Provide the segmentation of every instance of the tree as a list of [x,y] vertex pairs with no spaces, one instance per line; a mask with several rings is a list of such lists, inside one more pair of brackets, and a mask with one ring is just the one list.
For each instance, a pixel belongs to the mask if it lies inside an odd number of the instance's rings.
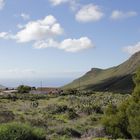
[[21,85],[17,88],[19,94],[20,93],[29,93],[31,91],[31,87],[29,86]]
[[133,138],[138,139],[140,139],[140,69],[139,69],[136,74],[134,80],[136,86],[132,95],[132,99],[129,106],[128,106],[127,110],[127,114],[129,123],[128,130],[131,134]]
[[127,138],[140,139],[140,69],[139,69],[136,74],[134,78],[134,81],[136,86],[133,93],[132,92],[132,97],[131,97],[119,106],[118,105],[117,109],[113,106],[109,106],[105,112],[105,115],[102,120],[103,124],[105,127],[107,134],[111,135],[113,139],[114,138]]

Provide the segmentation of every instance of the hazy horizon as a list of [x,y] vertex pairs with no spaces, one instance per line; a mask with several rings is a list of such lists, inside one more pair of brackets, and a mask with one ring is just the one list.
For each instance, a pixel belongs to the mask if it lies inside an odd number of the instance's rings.
[[[22,71],[17,70],[19,69],[12,70],[7,71],[5,74],[11,74],[11,72],[15,74],[13,75],[17,75],[17,78],[11,77],[9,76],[9,78],[5,78],[3,74],[3,77],[2,75],[0,81],[0,85],[8,87],[16,87],[20,85],[27,85],[31,86],[40,87],[42,82],[42,86],[47,87],[60,87],[65,85],[80,77],[84,75],[88,72],[93,68],[106,69],[117,66],[126,61],[127,59],[118,64],[109,66],[107,67],[91,67],[90,69],[82,71],[71,71],[55,73],[48,73],[45,75],[45,73],[43,78],[43,75],[41,73],[37,75],[37,73],[31,70],[27,70],[24,72],[29,72],[28,74],[23,72],[25,71],[23,69],[22,74],[21,76],[20,73]],[[4,73],[4,71],[0,71],[0,72]],[[21,77],[24,75],[26,77]],[[27,75],[29,74],[31,74],[31,75]],[[46,77],[47,74],[48,77]],[[130,58],[129,56],[128,58]],[[38,76],[35,76],[36,75]]]
[[29,80],[23,79],[9,79],[1,80],[1,85],[8,87],[16,87],[20,85],[26,85],[38,87],[41,87],[41,82],[42,84],[42,86],[45,87],[60,87],[66,84],[68,84],[68,83],[73,81],[75,79],[73,78],[50,78],[46,79],[27,79]]

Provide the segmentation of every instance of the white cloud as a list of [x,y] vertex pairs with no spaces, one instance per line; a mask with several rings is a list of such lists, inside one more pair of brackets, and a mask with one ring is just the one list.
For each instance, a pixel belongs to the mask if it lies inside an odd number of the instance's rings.
[[35,42],[35,44],[33,46],[34,48],[39,49],[47,48],[52,47],[58,47],[59,45],[60,44],[52,39],[47,39],[49,40],[43,40]]
[[10,39],[15,39],[15,36],[8,32],[0,32],[0,38],[3,39],[9,40]]
[[71,52],[79,52],[79,51],[94,47],[94,46],[91,40],[87,37],[82,37],[78,39],[66,39],[61,42],[60,43],[53,40],[41,41],[40,41],[36,43],[35,43],[34,47],[38,49],[53,47],[64,50],[64,51]]
[[110,18],[114,20],[117,20],[124,19],[132,17],[137,16],[137,12],[133,11],[124,12],[122,11],[117,10],[113,11]]
[[18,42],[27,42],[41,40],[47,38],[51,38],[55,36],[60,35],[63,33],[63,29],[62,28],[55,18],[55,17],[52,16],[52,15],[48,15],[50,16],[47,16],[43,19],[42,20],[32,21],[28,23],[24,26],[22,30],[21,30],[15,35]]
[[17,28],[21,29],[25,27],[25,26],[21,24],[17,24]]
[[102,19],[103,15],[104,15],[101,9],[98,5],[89,4],[84,6],[77,12],[75,17],[77,21],[82,22],[88,22],[97,21],[101,19]]
[[131,45],[123,48],[123,52],[124,51],[130,54],[133,54],[139,51],[140,51],[140,42],[136,43],[138,44]]
[[81,5],[78,1],[80,0],[72,0],[68,3],[70,4],[70,8],[73,12],[74,11],[78,10],[81,6]]
[[21,13],[20,17],[21,16],[24,20],[29,20],[30,19],[30,15],[25,13]]
[[0,38],[5,39],[13,39],[20,43],[25,43],[33,41],[38,41],[43,40],[47,38],[50,39],[63,34],[63,29],[60,24],[59,24],[54,16],[50,15],[48,16],[47,16],[43,19],[35,21],[31,21],[29,22],[25,25],[18,24],[17,27],[20,29],[15,35],[8,32],[0,32]]
[[56,6],[61,4],[64,3],[69,2],[69,0],[48,0],[50,1],[52,5]]
[[81,5],[77,2],[80,0],[49,0],[53,6],[56,6],[66,3],[70,6],[71,10],[75,11],[77,9],[79,9],[77,8]]
[[0,10],[2,10],[5,4],[5,0],[0,0]]
[[1,32],[0,34],[0,38],[5,39],[9,39],[9,33],[7,32]]
[[0,38],[5,39],[14,40],[19,43],[25,43],[32,42],[34,43],[33,47],[37,49],[47,48],[51,48],[51,47],[63,50],[69,52],[76,52],[90,48],[94,46],[91,40],[87,37],[82,37],[78,39],[73,39],[69,38],[59,42],[57,40],[56,42],[56,37],[63,34],[63,30],[62,28],[55,18],[51,15],[48,16],[47,15],[44,19],[30,22],[25,25],[17,25],[20,30],[15,34],[15,35],[8,32],[1,32],[0,34]]
[[59,48],[64,50],[68,52],[76,52],[86,49],[90,48],[94,46],[92,42],[89,38],[85,37],[81,37],[80,39],[67,39],[61,42]]

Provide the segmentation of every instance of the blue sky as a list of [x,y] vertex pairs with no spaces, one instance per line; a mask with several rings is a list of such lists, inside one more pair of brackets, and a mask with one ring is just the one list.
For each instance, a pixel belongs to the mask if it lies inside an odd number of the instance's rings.
[[138,0],[129,0],[125,1],[119,0],[113,0],[111,1],[103,0],[42,0],[38,1],[30,0],[0,0],[0,64],[1,62],[0,71],[0,83],[14,86],[21,83],[22,80],[25,84],[29,84],[33,81],[37,81],[31,84],[33,84],[37,85],[43,78],[45,86],[62,85],[69,81],[82,75],[94,67],[105,68],[119,64],[126,60],[134,53],[140,50],[140,7],[139,9],[140,1]]

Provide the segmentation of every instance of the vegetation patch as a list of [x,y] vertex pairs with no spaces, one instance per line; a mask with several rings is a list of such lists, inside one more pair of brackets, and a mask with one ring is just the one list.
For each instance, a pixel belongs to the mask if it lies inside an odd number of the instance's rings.
[[102,121],[103,121],[103,125],[105,126],[106,130],[107,133],[113,137],[111,138],[115,138],[136,139],[140,139],[140,71],[139,69],[135,77],[135,82],[136,86],[131,98],[128,100],[127,100],[119,106],[110,105],[107,109],[105,113],[105,116]]
[[44,130],[42,129],[32,127],[26,124],[16,123],[10,123],[6,124],[1,124],[0,127],[0,140],[45,140],[46,137],[45,134]]

